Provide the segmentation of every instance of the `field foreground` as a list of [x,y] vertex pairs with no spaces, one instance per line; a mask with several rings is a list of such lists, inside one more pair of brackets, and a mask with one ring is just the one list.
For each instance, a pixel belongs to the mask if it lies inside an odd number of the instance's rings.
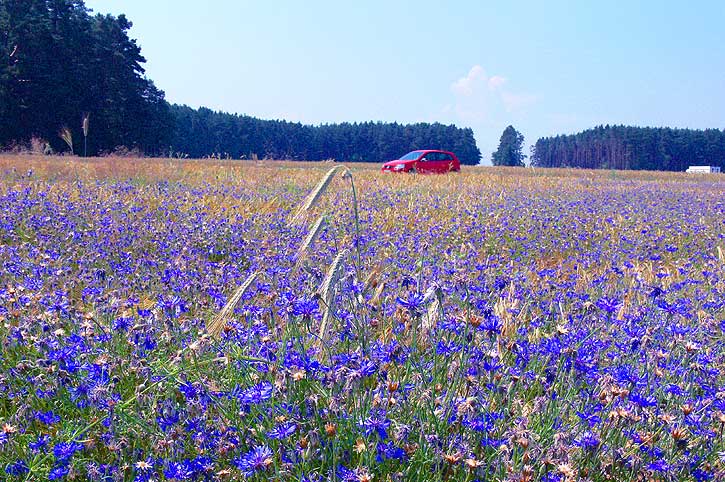
[[725,480],[725,176],[556,170],[464,168],[462,174],[442,176],[384,176],[373,166],[352,166],[352,177],[337,174],[307,211],[292,219],[331,164],[102,159],[90,161],[10,156],[0,159],[0,477],[4,480],[259,480],[426,481]]

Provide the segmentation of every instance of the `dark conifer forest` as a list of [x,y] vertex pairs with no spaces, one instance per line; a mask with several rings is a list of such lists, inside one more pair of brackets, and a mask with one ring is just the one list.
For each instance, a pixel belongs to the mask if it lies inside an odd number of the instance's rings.
[[464,129],[451,125],[421,123],[408,125],[377,122],[327,124],[313,126],[279,120],[262,120],[248,116],[242,116],[212,111],[206,108],[194,109],[184,106],[173,105],[171,111],[177,123],[172,144],[174,148],[193,157],[201,157],[212,153],[237,158],[255,155],[274,159],[315,160],[335,159],[347,162],[377,162],[395,159],[409,151],[422,148],[430,148],[454,151],[463,164],[478,164],[481,156],[470,128]]
[[612,126],[606,125],[587,130],[580,133],[539,139],[532,149],[531,164],[538,167],[572,167],[602,169],[621,169],[683,171],[690,165],[704,165],[719,166],[725,169],[725,131],[714,129],[701,130],[621,126]]

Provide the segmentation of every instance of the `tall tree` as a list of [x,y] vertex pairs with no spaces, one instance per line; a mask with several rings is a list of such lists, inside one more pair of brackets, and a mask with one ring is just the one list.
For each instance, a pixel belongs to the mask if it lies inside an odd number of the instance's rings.
[[516,130],[513,126],[510,125],[503,131],[498,148],[492,155],[492,163],[496,166],[513,166],[520,167],[524,166],[523,161],[525,157],[523,153],[523,148],[524,136]]
[[123,16],[91,15],[82,0],[0,0],[0,121],[0,145],[16,141],[22,142],[33,136],[45,138],[57,149],[65,148],[57,135],[60,129],[68,126],[75,141],[82,141],[82,118],[88,112],[94,118],[94,129],[88,140],[88,153],[111,150],[118,146],[135,147],[152,154],[168,146],[172,134],[173,122],[163,94],[145,77],[142,65],[145,61],[136,42],[127,36],[132,23]]

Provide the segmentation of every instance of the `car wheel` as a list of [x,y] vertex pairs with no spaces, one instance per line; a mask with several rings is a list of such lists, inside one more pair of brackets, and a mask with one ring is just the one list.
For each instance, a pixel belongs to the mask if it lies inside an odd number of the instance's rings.
[[411,169],[407,171],[410,174],[416,174],[417,172],[418,171],[414,168],[411,168]]

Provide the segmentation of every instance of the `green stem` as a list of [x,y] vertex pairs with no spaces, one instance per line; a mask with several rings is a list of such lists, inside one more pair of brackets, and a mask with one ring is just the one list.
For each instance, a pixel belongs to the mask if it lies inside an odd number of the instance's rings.
[[353,179],[352,172],[348,169],[347,171],[351,184],[353,199],[353,203],[355,222],[355,243],[357,258],[356,274],[359,281],[359,274],[361,267],[361,258],[360,235],[360,228],[359,219],[358,204],[355,185]]

